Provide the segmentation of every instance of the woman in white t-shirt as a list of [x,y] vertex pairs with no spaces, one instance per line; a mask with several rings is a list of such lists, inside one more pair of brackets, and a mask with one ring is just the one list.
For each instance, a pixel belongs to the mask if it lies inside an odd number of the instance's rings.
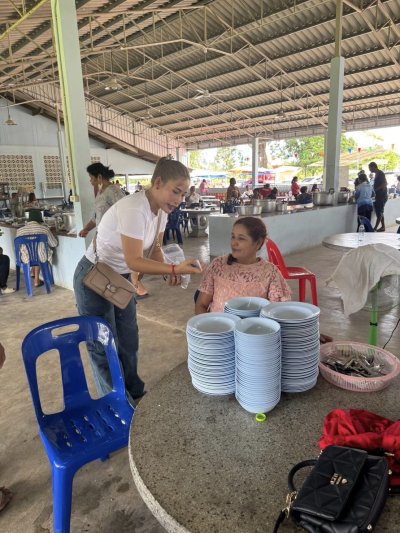
[[[181,274],[197,274],[201,272],[201,265],[194,259],[187,259],[178,265],[164,264],[164,258],[160,245],[162,241],[168,214],[180,205],[187,193],[190,183],[189,171],[182,163],[162,157],[157,164],[152,177],[150,189],[125,197],[111,207],[104,215],[97,229],[96,247],[99,261],[104,262],[128,279],[132,271],[156,275],[169,275],[169,284],[179,286]],[[109,322],[113,331],[118,349],[118,354],[124,374],[125,386],[129,399],[136,400],[144,394],[144,384],[137,373],[138,329],[136,318],[136,302],[134,297],[125,309],[120,309],[92,291],[83,284],[83,280],[95,261],[92,243],[77,266],[74,277],[74,289],[79,314],[83,316],[100,316]],[[100,393],[105,394],[111,390],[112,385],[105,353],[98,343],[88,343],[88,349],[94,371],[96,385]],[[150,249],[156,237],[158,226],[159,228],[157,243],[150,258],[145,257],[146,252]]]

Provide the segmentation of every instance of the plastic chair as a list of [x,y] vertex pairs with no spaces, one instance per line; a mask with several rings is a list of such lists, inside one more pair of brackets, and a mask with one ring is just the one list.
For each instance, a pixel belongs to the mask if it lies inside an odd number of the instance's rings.
[[[16,291],[18,291],[20,287],[20,275],[21,265],[23,269],[25,285],[28,296],[32,296],[32,284],[30,274],[30,268],[33,266],[39,266],[44,280],[45,288],[47,293],[51,293],[51,286],[54,282],[51,265],[48,261],[42,262],[40,261],[39,250],[39,244],[45,247],[45,255],[48,256],[48,239],[46,234],[33,234],[16,237],[14,241],[16,262]],[[23,263],[21,259],[21,245],[25,245],[29,258],[29,263]]]
[[164,246],[169,238],[169,231],[171,230],[175,241],[175,237],[178,243],[179,244],[183,244],[182,234],[180,229],[181,221],[181,216],[182,214],[180,208],[178,207],[171,212],[168,216],[168,218],[163,238]]
[[308,270],[302,267],[287,267],[279,250],[275,243],[271,239],[266,239],[266,247],[269,261],[278,267],[285,280],[299,280],[299,301],[304,303],[306,294],[306,281],[309,281],[311,289],[312,303],[317,306],[318,305],[317,300],[316,279],[314,274]]
[[371,223],[366,217],[362,216],[358,216],[358,226],[357,231],[359,230],[359,226],[362,224],[364,225],[365,231],[366,232],[374,232],[374,230],[371,224]]
[[[114,340],[110,327],[106,322],[97,317],[72,317],[48,323],[34,329],[25,338],[22,345],[22,353],[41,438],[52,469],[53,515],[53,528],[56,533],[69,533],[70,523],[73,477],[80,467],[96,459],[106,460],[109,453],[124,447],[128,444],[130,424],[134,411],[126,399],[124,383]],[[37,380],[36,365],[37,360],[43,353],[53,349],[58,350],[61,367],[65,410],[52,414],[44,414],[41,405]],[[113,388],[110,393],[98,399],[92,399],[89,393],[78,343],[95,341],[102,344],[107,357],[113,384]],[[63,332],[66,326],[75,331]]]

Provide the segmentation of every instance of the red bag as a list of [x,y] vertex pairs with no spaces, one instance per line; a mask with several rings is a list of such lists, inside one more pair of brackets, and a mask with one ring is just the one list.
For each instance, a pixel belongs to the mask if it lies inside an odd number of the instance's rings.
[[385,455],[392,473],[389,483],[390,487],[400,487],[400,421],[393,422],[393,421],[365,410],[353,409],[346,411],[337,409],[330,412],[325,418],[323,426],[323,434],[319,442],[321,450],[330,445],[346,446],[365,450],[376,455]]

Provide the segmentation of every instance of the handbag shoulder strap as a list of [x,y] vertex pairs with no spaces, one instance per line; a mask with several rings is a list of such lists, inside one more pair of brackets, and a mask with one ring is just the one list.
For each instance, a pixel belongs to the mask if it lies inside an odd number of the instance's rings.
[[158,211],[157,220],[157,224],[155,236],[151,247],[146,255],[146,258],[150,258],[157,244],[158,240],[161,221],[160,213]]
[[277,533],[280,527],[283,522],[289,515],[291,506],[293,501],[297,494],[297,490],[294,484],[294,476],[300,469],[311,466],[315,466],[317,459],[310,459],[298,463],[292,467],[288,474],[288,487],[290,492],[287,494],[285,507],[281,511],[278,517],[274,526],[273,533]]

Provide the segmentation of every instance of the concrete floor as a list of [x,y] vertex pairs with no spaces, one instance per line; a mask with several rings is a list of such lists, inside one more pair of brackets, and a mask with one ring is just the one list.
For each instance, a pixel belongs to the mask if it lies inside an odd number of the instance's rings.
[[[15,294],[0,297],[1,320],[0,327],[0,340],[6,348],[7,360],[0,376],[1,415],[0,420],[0,485],[7,485],[15,494],[10,506],[0,514],[0,532],[5,533],[52,532],[52,505],[50,469],[39,437],[21,356],[21,342],[29,331],[42,323],[63,317],[75,315],[74,295],[71,291],[55,287],[51,295],[46,295],[43,287],[35,289],[33,298],[27,298],[23,289]],[[75,477],[74,482],[71,532],[109,533],[116,532],[158,533],[164,531],[144,505],[133,484],[129,467],[127,450],[123,449],[104,464],[98,461],[81,468]],[[140,332],[140,373],[150,391],[169,370],[186,359],[185,325],[189,317],[193,315],[193,294],[199,282],[193,278],[187,290],[168,287],[160,278],[148,276],[144,281],[152,297],[138,302],[138,317]],[[321,246],[286,258],[287,264],[307,267],[317,275],[319,302],[321,309],[321,330],[339,340],[367,341],[369,313],[362,310],[349,318],[344,317],[338,290],[325,286],[324,280],[330,276],[343,254]],[[58,374],[54,363],[45,355],[39,367],[39,376],[46,405],[53,408],[61,403]],[[380,314],[380,346],[386,342],[399,317],[398,307]],[[198,257],[202,260],[208,260],[208,239],[185,239],[184,249],[187,257]],[[400,352],[400,336],[398,330],[386,348],[397,356]],[[297,299],[297,286],[293,285],[293,299]],[[8,285],[13,287],[15,280],[12,273]]]

